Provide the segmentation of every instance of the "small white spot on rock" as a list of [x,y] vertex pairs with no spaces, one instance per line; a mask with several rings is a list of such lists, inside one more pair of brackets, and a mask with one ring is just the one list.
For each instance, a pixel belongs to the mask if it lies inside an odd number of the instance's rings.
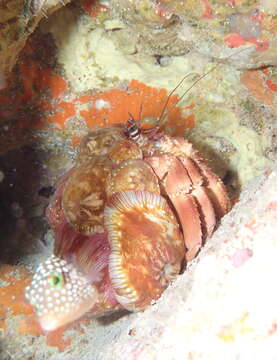
[[110,108],[111,106],[112,105],[108,102],[102,99],[99,99],[95,101],[95,106],[97,110],[100,110],[104,108]]

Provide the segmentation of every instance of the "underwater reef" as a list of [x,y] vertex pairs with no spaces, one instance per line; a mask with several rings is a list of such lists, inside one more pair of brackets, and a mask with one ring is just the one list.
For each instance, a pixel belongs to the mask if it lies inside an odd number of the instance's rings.
[[[8,1],[0,0],[0,204],[1,251],[0,258],[0,359],[94,359],[175,359],[259,358],[276,359],[276,298],[271,288],[274,283],[276,240],[273,233],[276,222],[276,212],[277,94],[277,11],[276,0],[246,0],[120,0]],[[221,221],[218,228],[186,270],[173,281],[158,300],[141,313],[120,313],[97,319],[88,317],[50,332],[43,331],[32,306],[23,295],[38,265],[53,253],[54,235],[47,221],[45,213],[62,176],[77,162],[78,149],[84,138],[92,131],[128,121],[130,114],[147,130],[158,124],[166,135],[185,137],[206,161],[213,172],[223,180],[234,207]],[[184,77],[183,83],[172,92]],[[162,123],[157,123],[163,112]]]

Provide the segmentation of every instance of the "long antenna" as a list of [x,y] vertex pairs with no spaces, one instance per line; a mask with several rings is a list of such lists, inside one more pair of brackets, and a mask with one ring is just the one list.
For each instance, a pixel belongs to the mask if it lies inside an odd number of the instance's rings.
[[143,106],[143,102],[141,102],[140,107],[138,121],[140,124],[142,120],[142,114]]
[[[198,82],[207,76],[212,72],[219,66],[221,65],[223,61],[228,59],[240,53],[249,49],[252,49],[252,47],[246,47],[248,48],[241,49],[238,51],[222,59],[218,59],[219,62],[213,67],[210,70],[203,74],[195,80],[191,86],[183,93],[174,106],[176,106],[185,96]],[[188,76],[192,74],[193,73],[190,73],[185,76],[182,79],[172,91],[170,92],[163,108],[160,116],[158,120],[158,124],[164,120],[165,112],[170,99],[173,94]],[[169,113],[173,110],[173,107],[168,111],[167,115],[168,117]]]
[[[165,114],[165,111],[171,97],[174,93],[187,77],[191,75],[193,73],[188,73],[190,74],[185,75],[181,80],[171,92],[170,92],[164,105],[158,120],[158,125],[160,122],[163,118]],[[178,101],[179,103],[179,100]]]

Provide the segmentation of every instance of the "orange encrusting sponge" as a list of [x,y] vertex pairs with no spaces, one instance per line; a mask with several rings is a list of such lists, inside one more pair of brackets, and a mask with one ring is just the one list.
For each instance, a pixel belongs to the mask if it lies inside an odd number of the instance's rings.
[[[126,122],[131,115],[137,120],[149,118],[159,118],[165,103],[168,97],[168,93],[166,89],[159,89],[148,86],[136,80],[132,80],[129,84],[127,90],[113,89],[97,93],[90,96],[83,96],[75,100],[84,103],[90,103],[93,105],[86,110],[80,110],[80,114],[85,120],[89,128],[96,125],[101,126],[110,125],[116,123]],[[164,127],[170,128],[174,135],[182,135],[185,129],[194,127],[195,123],[195,118],[194,114],[190,114],[186,117],[182,116],[182,112],[183,108],[177,106],[179,97],[176,93],[169,100],[167,107],[167,112],[166,121]],[[98,100],[106,105],[100,108],[96,105]]]
[[274,99],[274,95],[273,91],[275,91],[276,90],[272,89],[273,85],[275,85],[272,81],[269,85],[268,81],[269,80],[265,81],[262,75],[262,72],[258,70],[245,70],[241,75],[241,83],[245,85],[250,93],[257,99],[263,103],[268,105],[272,105]]
[[[64,332],[71,326],[66,326],[68,327],[62,327],[54,331],[46,333],[46,345],[54,347],[57,347],[60,352],[63,352],[71,343],[71,338],[64,338]],[[34,316],[31,316],[27,317],[20,323],[19,328],[19,333],[22,334],[26,334],[34,336],[37,336],[44,335],[44,333],[40,326],[36,317]]]
[[[22,80],[23,92],[19,93],[12,101],[18,104],[24,104],[26,101],[35,104],[37,115],[36,119],[24,119],[19,122],[21,126],[33,129],[42,129],[50,124],[54,124],[60,130],[66,129],[68,120],[78,116],[84,120],[89,129],[95,126],[104,126],[119,123],[126,122],[131,114],[136,120],[143,120],[144,128],[148,124],[144,122],[146,118],[157,119],[160,117],[165,104],[168,98],[168,91],[165,89],[154,88],[136,80],[131,80],[126,89],[113,88],[108,90],[98,92],[94,90],[84,95],[76,96],[70,92],[67,82],[59,75],[55,73],[50,69],[41,67],[36,61],[31,61],[20,65],[20,76]],[[195,115],[191,112],[195,104],[190,104],[186,107],[177,106],[179,98],[177,94],[173,94],[169,100],[165,112],[165,120],[162,125],[162,130],[168,131],[173,135],[183,135],[185,129],[189,129],[195,126]],[[153,126],[153,121],[148,126]],[[184,117],[183,112],[187,113]]]
[[67,84],[65,80],[61,76],[46,68],[42,68],[35,62],[28,62],[21,65],[20,70],[22,80],[25,92],[24,95],[24,100],[30,100],[34,96],[39,96],[41,90],[48,88],[50,92],[52,98],[56,99],[60,97],[63,93],[67,91]]
[[[29,284],[30,280],[30,274],[24,267],[18,266],[4,265],[0,265],[0,277],[1,283],[0,292],[1,306],[0,311],[1,315],[1,319],[6,318],[8,313],[14,316],[21,314],[27,315],[33,313],[32,306],[25,300],[24,295],[24,291],[25,287]],[[6,321],[2,320],[1,327],[5,328],[5,322]]]

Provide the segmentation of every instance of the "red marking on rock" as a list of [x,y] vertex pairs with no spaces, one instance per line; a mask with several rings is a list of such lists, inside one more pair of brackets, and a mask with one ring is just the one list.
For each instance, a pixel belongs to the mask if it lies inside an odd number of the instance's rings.
[[271,80],[267,80],[266,83],[267,87],[271,89],[273,91],[277,91],[277,84],[276,84]]
[[271,210],[276,211],[277,209],[277,201],[274,201],[270,202],[267,206],[268,209]]
[[267,67],[268,68],[264,68],[261,70],[264,74],[269,75],[269,68]]
[[256,50],[259,51],[265,51],[267,50],[269,46],[269,42],[267,39],[263,40],[259,40],[255,38],[244,39],[240,34],[236,33],[232,33],[228,35],[227,35],[224,40],[228,45],[229,48],[238,47],[247,44],[247,41],[256,45]]
[[228,6],[235,7],[236,5],[236,0],[228,0],[227,3]]
[[160,17],[165,19],[169,19],[172,14],[172,13],[169,12],[165,10],[162,6],[158,5],[156,6],[155,7],[155,14]]
[[272,169],[266,169],[263,174],[268,177],[272,172]]
[[257,13],[252,16],[251,17],[251,21],[258,23],[262,23],[263,19],[265,18],[265,14],[263,12],[259,12],[259,10]]
[[240,249],[233,255],[231,259],[234,267],[239,267],[242,265],[253,256],[253,252],[251,249],[247,248],[243,249]]
[[205,8],[205,10],[202,16],[204,18],[212,18],[214,17],[213,12],[213,10],[211,6],[208,2],[207,0],[201,0],[201,1]]
[[269,46],[269,42],[266,38],[266,40],[262,40],[262,41],[255,38],[251,38],[253,39],[248,39],[247,41],[255,44],[256,46],[256,50],[259,51],[264,51],[268,50]]
[[242,36],[237,33],[232,33],[228,35],[227,35],[224,40],[228,45],[228,47],[232,48],[234,47],[238,47],[246,44],[246,42]]

